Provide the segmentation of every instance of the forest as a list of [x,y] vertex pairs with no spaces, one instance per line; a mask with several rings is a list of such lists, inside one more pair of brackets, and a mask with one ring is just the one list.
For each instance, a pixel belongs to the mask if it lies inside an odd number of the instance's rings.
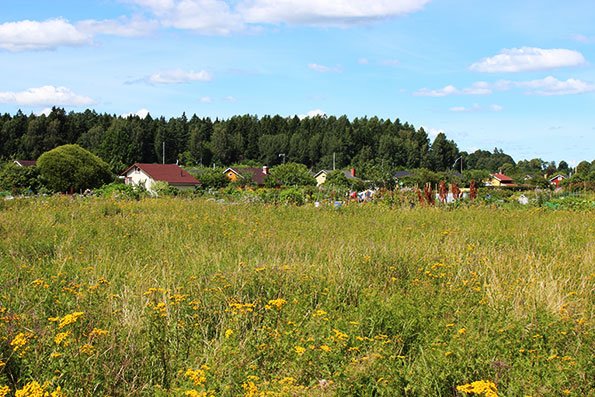
[[427,132],[397,118],[393,120],[374,117],[355,118],[351,120],[346,116],[319,116],[311,118],[272,116],[238,115],[225,120],[193,115],[189,118],[184,113],[180,117],[160,118],[131,116],[127,117],[98,113],[93,110],[67,113],[63,108],[54,107],[48,115],[27,115],[20,111],[14,115],[6,114],[0,115],[0,159],[36,159],[43,153],[61,145],[75,143],[92,152],[107,162],[116,174],[134,162],[155,163],[178,163],[190,166],[224,166],[234,164],[263,164],[274,166],[284,162],[301,163],[314,170],[374,164],[392,170],[425,168],[436,172],[454,169],[497,171],[515,173],[551,174],[555,172],[569,173],[570,169],[566,161],[548,162],[541,159],[522,160],[517,163],[501,149],[479,150],[472,153],[460,151],[456,143],[441,132],[432,141]]

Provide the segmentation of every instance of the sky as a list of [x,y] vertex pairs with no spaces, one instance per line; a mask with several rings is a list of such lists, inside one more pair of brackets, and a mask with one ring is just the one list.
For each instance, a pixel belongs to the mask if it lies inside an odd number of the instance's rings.
[[192,116],[227,118],[234,115],[331,116],[395,118],[426,130],[431,138],[442,131],[464,151],[502,149],[516,160],[538,158],[548,161],[566,161],[571,165],[595,158],[595,2],[591,0],[364,0],[0,0],[0,112],[14,114],[20,109],[26,113],[42,114],[55,105],[70,111],[95,110],[100,113],[162,117]]

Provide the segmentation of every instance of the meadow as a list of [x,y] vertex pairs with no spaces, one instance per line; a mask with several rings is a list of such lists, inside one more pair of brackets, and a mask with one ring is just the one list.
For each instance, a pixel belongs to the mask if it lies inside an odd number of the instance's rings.
[[595,277],[595,212],[479,206],[464,206],[450,210],[438,208],[393,209],[376,204],[350,205],[342,208],[253,204],[224,204],[204,199],[164,198],[135,201],[94,198],[47,197],[0,202],[0,396],[364,396],[595,396],[594,290]]

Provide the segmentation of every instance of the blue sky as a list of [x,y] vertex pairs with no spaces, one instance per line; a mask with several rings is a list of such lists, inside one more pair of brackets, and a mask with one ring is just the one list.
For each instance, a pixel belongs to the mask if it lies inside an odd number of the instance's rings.
[[398,119],[426,129],[432,137],[442,130],[464,150],[501,148],[518,160],[539,157],[545,160],[576,162],[595,159],[595,3],[591,0],[525,0],[521,1],[451,0],[105,0],[0,0],[0,112],[15,113],[18,109],[39,114],[55,105],[79,112],[87,108],[118,115],[133,114],[171,117],[183,114],[225,118],[238,114],[301,116],[321,114]]

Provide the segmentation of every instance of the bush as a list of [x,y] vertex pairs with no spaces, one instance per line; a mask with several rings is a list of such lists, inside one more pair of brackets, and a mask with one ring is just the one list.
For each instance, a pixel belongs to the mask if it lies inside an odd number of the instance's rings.
[[305,165],[296,163],[287,163],[271,168],[270,175],[267,179],[266,182],[269,187],[282,186],[292,186],[296,187],[303,186],[316,186],[316,179],[311,175],[308,169]]
[[0,190],[10,191],[13,194],[17,194],[34,193],[38,192],[41,186],[38,169],[35,167],[20,167],[13,163],[6,163],[0,170]]
[[57,192],[72,192],[95,188],[99,187],[113,179],[113,175],[110,171],[109,165],[93,154],[77,145],[69,145],[71,144],[58,147],[41,155],[37,162],[37,167],[42,178],[43,178],[48,189]]
[[299,205],[303,205],[305,202],[305,198],[303,194],[299,189],[295,188],[288,188],[281,191],[279,195],[279,199],[282,203],[286,204]]

